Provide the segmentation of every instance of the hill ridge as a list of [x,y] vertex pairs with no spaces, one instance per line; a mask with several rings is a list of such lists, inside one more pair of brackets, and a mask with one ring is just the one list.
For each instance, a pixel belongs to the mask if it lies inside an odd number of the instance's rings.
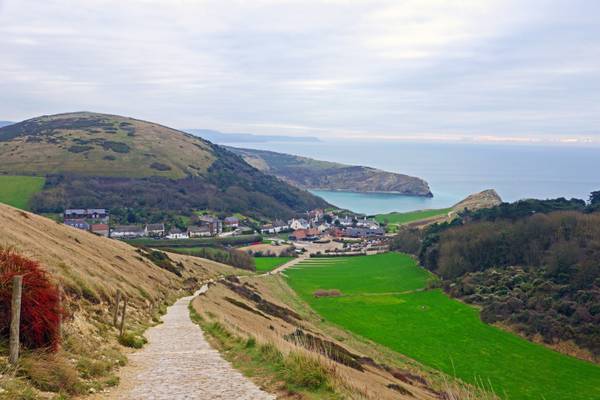
[[420,178],[399,173],[384,171],[373,167],[350,165],[334,162],[318,160],[312,158],[276,152],[268,150],[260,150],[243,148],[227,147],[231,151],[243,157],[245,161],[262,171],[273,175],[299,188],[358,192],[367,193],[396,193],[415,196],[432,197],[432,193],[427,182]]
[[66,207],[141,208],[190,213],[193,209],[213,209],[226,212],[241,212],[256,216],[289,217],[309,209],[327,206],[325,201],[262,172],[246,163],[240,156],[201,138],[157,123],[122,116],[84,111],[41,116],[0,128],[0,173],[16,175],[38,175],[48,177],[44,191],[33,199],[33,210],[40,212],[57,212]]

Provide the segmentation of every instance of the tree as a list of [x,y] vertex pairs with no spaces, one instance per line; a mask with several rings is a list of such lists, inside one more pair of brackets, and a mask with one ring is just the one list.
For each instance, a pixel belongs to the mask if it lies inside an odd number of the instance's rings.
[[589,202],[591,206],[599,206],[600,204],[600,191],[592,191],[589,198]]

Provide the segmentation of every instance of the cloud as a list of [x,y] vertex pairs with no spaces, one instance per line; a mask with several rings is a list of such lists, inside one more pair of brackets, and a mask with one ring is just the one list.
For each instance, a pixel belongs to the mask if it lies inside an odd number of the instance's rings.
[[373,138],[457,138],[473,140],[560,140],[597,137],[600,118],[600,29],[593,18],[600,13],[600,4],[591,0],[559,1],[469,0],[454,2],[438,0],[322,1],[276,1],[110,0],[70,1],[4,0],[0,5],[0,85],[1,119],[17,120],[41,114],[87,109],[134,116],[178,127],[198,127],[272,134],[314,134],[325,137],[368,135]]

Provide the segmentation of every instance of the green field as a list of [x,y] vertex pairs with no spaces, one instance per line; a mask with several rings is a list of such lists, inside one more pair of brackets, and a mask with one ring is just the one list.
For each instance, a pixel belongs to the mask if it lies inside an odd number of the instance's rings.
[[[332,322],[408,356],[422,363],[471,383],[492,387],[495,393],[507,399],[544,399],[549,400],[600,399],[600,366],[563,355],[481,322],[476,309],[448,297],[440,290],[423,290],[430,275],[408,256],[394,253],[380,255],[334,259],[310,259],[286,271],[290,286],[321,315]],[[313,293],[318,289],[339,289],[343,297],[316,298]]]
[[375,216],[376,220],[381,223],[386,223],[390,224],[399,225],[417,221],[424,219],[447,214],[453,209],[451,208],[446,208],[444,209],[420,210],[416,211],[408,212],[403,213],[395,212],[384,214],[379,214]]
[[293,257],[255,257],[256,271],[259,272],[267,272],[272,270],[284,264],[293,259]]
[[8,176],[0,175],[0,203],[4,203],[21,209],[28,209],[29,203],[34,194],[38,192],[43,188],[45,181],[45,177],[27,176]]

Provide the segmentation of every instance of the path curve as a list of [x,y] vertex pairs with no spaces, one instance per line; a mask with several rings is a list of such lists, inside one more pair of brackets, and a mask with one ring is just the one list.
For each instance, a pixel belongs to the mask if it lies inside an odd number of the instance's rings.
[[270,275],[277,274],[282,272],[286,269],[291,267],[301,262],[302,261],[309,259],[311,257],[308,255],[301,255],[301,256],[294,258],[286,263],[276,268],[271,271],[264,274],[262,275]]
[[125,400],[168,400],[191,399],[236,399],[259,400],[276,399],[273,395],[266,393],[245,377],[222,358],[217,350],[212,349],[204,337],[202,330],[190,320],[188,305],[195,296],[207,290],[206,285],[194,295],[182,298],[169,308],[162,319],[163,323],[147,330],[145,335],[149,342],[143,349],[129,356],[129,365],[122,370],[120,386],[101,398]]

